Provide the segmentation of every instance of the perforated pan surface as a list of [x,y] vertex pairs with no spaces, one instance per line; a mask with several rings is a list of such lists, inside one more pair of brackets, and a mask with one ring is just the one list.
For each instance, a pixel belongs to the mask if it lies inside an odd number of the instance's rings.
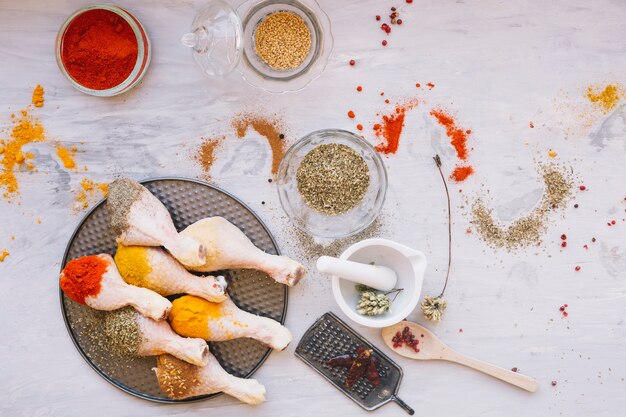
[[[216,394],[181,400],[170,400],[160,388],[152,368],[157,365],[154,357],[131,359],[123,359],[113,356],[99,345],[99,338],[102,313],[70,300],[60,291],[62,313],[70,335],[79,352],[94,370],[115,386],[137,397],[158,402],[188,402],[212,397]],[[256,246],[270,254],[279,254],[278,248],[268,229],[250,209],[233,196],[211,185],[195,180],[172,178],[160,178],[142,181],[143,185],[162,201],[169,211],[177,229],[181,230],[200,219],[213,216],[222,216],[240,228]],[[284,323],[287,307],[287,287],[277,283],[264,273],[253,270],[229,270],[216,273],[225,276],[229,282],[228,293],[235,303],[244,310]],[[62,262],[62,268],[69,260],[83,256],[100,253],[114,254],[116,249],[115,236],[109,225],[109,215],[103,199],[83,219],[71,238]],[[238,339],[224,342],[209,343],[211,351],[227,372],[239,377],[249,377],[257,370],[271,352],[269,348],[256,340],[248,339]]]

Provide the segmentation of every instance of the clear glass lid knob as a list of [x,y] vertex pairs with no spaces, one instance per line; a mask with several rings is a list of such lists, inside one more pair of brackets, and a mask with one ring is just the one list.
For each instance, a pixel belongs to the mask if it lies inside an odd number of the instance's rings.
[[223,76],[233,71],[238,65],[243,52],[242,27],[241,20],[231,6],[220,0],[212,0],[199,11],[192,24],[191,31],[183,36],[181,41],[184,46],[191,48],[194,59],[205,73],[211,76]]

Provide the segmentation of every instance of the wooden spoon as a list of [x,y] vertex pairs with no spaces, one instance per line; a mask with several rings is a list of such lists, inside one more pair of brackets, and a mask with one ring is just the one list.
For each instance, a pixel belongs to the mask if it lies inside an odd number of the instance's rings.
[[[395,352],[401,355],[412,359],[423,360],[444,360],[457,363],[474,369],[518,387],[531,392],[535,392],[538,388],[538,384],[536,380],[532,378],[494,365],[483,362],[461,354],[451,349],[437,338],[432,332],[418,324],[407,321],[403,321],[394,325],[387,327],[382,330],[382,336],[385,343]],[[395,348],[392,339],[398,332],[402,333],[404,327],[408,327],[419,342],[418,346],[419,352],[416,352],[411,348],[405,345]]]

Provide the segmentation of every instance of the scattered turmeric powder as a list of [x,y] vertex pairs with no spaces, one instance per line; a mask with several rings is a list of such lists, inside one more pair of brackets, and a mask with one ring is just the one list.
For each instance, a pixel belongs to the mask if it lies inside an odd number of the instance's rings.
[[94,201],[100,197],[103,198],[107,196],[108,188],[108,183],[99,183],[83,178],[80,184],[80,187],[76,193],[75,200],[77,204],[74,208],[75,211],[79,211],[88,207],[90,202]]
[[615,84],[607,84],[603,90],[592,87],[587,87],[586,97],[595,105],[602,110],[605,115],[615,108],[624,94],[623,88],[619,85]]
[[45,133],[43,127],[40,122],[32,117],[27,110],[23,110],[16,116],[12,114],[12,127],[10,130],[9,138],[0,140],[0,155],[2,156],[0,178],[0,188],[4,189],[3,197],[11,202],[12,198],[18,194],[19,190],[19,184],[15,173],[22,168],[29,170],[34,170],[34,165],[26,160],[35,158],[33,153],[23,153],[23,146],[30,143],[44,141],[45,137]]
[[63,164],[66,169],[75,169],[76,165],[74,161],[76,147],[72,147],[71,150],[62,146],[59,143],[56,147],[56,151],[57,155]]
[[4,262],[4,261],[10,254],[6,249],[1,252],[0,253],[0,262]]
[[32,102],[35,107],[42,107],[44,103],[44,90],[42,86],[38,84],[34,90],[32,96]]

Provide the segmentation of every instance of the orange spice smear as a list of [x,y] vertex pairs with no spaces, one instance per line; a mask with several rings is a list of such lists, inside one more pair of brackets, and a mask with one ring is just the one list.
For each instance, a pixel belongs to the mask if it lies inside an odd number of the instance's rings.
[[34,170],[34,165],[29,160],[34,158],[34,154],[22,151],[24,146],[31,143],[44,141],[45,137],[45,133],[41,123],[30,115],[27,110],[23,110],[16,116],[12,115],[12,125],[7,139],[0,139],[0,187],[4,190],[3,195],[6,200],[11,202],[12,198],[18,194],[19,190],[19,185],[16,172],[24,169],[29,170]]
[[76,149],[74,145],[70,149],[66,148],[61,145],[56,145],[57,155],[63,164],[66,169],[73,169],[77,167],[74,160]]
[[103,198],[107,196],[108,188],[108,183],[98,183],[84,178],[81,180],[80,187],[75,196],[75,200],[77,204],[74,208],[75,212],[76,211],[87,208],[90,202],[95,201],[99,196]]
[[[449,114],[443,110],[439,109],[433,109],[430,113],[446,131],[446,135],[450,138],[450,142],[455,149],[458,159],[466,162],[468,155],[467,141],[472,130],[466,130],[458,126],[454,118]],[[458,166],[452,173],[450,178],[458,182],[464,181],[469,176],[475,172],[472,166]]]
[[238,138],[244,138],[249,127],[255,130],[257,133],[266,138],[272,152],[272,165],[271,170],[272,174],[276,175],[281,161],[284,155],[285,147],[284,134],[280,133],[282,129],[282,124],[276,119],[272,117],[265,117],[253,115],[241,115],[233,120],[232,125],[235,128]]
[[4,262],[4,260],[8,257],[10,253],[5,249],[0,252],[0,262]]
[[44,90],[42,86],[38,84],[34,90],[32,96],[32,102],[35,107],[43,107],[44,103]]
[[463,181],[472,174],[474,173],[474,170],[472,166],[457,166],[453,171],[449,177],[457,182],[461,182]]
[[402,105],[397,105],[393,114],[382,115],[382,123],[374,124],[373,129],[377,138],[383,139],[381,140],[383,141],[374,148],[379,152],[385,154],[394,154],[398,152],[400,138],[404,125],[405,118],[407,110],[410,110],[417,106],[418,102],[415,98]]

